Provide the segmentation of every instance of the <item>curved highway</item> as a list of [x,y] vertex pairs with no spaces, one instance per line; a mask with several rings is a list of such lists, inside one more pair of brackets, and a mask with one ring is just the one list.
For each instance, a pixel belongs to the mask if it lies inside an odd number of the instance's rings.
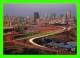
[[[65,32],[65,29],[67,28],[60,26],[59,27],[63,28],[59,30],[56,29],[55,33],[54,31],[51,31],[45,34],[41,34],[40,36],[40,34],[38,35],[29,37],[29,39],[26,38],[28,37],[25,38],[12,40],[11,42],[12,42],[16,45],[23,46],[23,47],[36,48],[43,50],[45,50],[49,52],[53,52],[51,53],[56,52],[60,54],[61,52],[67,54],[65,53],[70,54],[69,52],[65,52],[65,51],[61,49],[62,50],[58,49],[60,50],[54,48],[54,49],[49,48],[38,44],[33,41],[34,39],[38,39],[44,37],[51,35],[54,35],[60,33]],[[70,27],[67,29],[70,30],[72,28]],[[17,41],[20,40],[22,42]],[[23,41],[24,39],[25,43]]]
[[[41,45],[40,45],[34,42],[33,40],[35,39],[39,39],[43,37],[50,36],[48,35],[53,35],[64,32],[65,31],[65,27],[60,26],[64,29],[60,30],[59,30],[55,32],[54,31],[49,34],[44,35],[35,37],[34,38],[30,38],[29,41],[31,43],[34,45],[42,47],[46,47]],[[72,29],[70,28],[72,27],[68,28],[68,30]]]

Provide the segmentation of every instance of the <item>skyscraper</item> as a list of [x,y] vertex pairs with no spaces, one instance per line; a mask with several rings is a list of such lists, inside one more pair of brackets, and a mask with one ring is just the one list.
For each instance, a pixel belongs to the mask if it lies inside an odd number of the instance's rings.
[[39,18],[39,12],[34,12],[34,18],[37,19]]
[[68,19],[72,18],[71,17],[71,11],[69,9],[66,14]]
[[65,32],[66,36],[65,40],[66,38],[65,43],[66,45],[67,41],[70,39],[70,35],[68,30],[67,32],[69,25],[69,21],[71,17],[71,15],[70,11],[68,11],[65,16],[66,23],[65,28],[66,34]]
[[36,24],[36,18],[37,20],[40,16],[39,17],[39,12],[34,12],[34,24]]

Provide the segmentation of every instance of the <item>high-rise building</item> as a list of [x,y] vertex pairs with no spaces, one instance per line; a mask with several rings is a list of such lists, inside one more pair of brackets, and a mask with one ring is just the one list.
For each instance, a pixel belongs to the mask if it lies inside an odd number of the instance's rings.
[[34,18],[37,19],[39,18],[39,12],[34,12]]
[[72,21],[71,12],[69,9],[66,14],[67,22],[68,20],[68,25],[72,25]]
[[71,11],[69,9],[66,14],[68,19],[72,18],[71,17]]
[[11,18],[10,20],[9,16],[4,16],[4,27],[11,27]]
[[[68,24],[69,18],[70,18],[70,13],[67,12],[65,16],[65,22],[66,22],[66,25],[65,25],[65,31],[67,32],[65,34],[66,34],[65,40],[66,39],[64,43],[67,44],[67,41],[70,39],[69,32],[67,31],[69,26]],[[67,38],[67,39],[66,38]]]
[[40,16],[39,17],[39,12],[34,12],[34,24],[36,24],[36,18],[37,20]]

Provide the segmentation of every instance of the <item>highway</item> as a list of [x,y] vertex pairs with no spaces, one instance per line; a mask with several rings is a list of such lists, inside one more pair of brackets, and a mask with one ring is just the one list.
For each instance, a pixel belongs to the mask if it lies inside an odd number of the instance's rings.
[[[61,27],[63,26],[60,27],[63,29],[57,30],[54,32],[53,30],[43,35],[44,34],[33,35],[35,36],[26,37],[21,39],[17,39],[10,41],[14,43],[14,45],[17,45],[29,48],[35,48],[40,49],[44,51],[45,50],[51,52],[51,53],[56,52],[59,54],[62,54],[60,53],[64,54],[68,53],[66,54],[71,54],[71,52],[64,51],[64,49],[61,49],[49,48],[38,44],[33,41],[35,39],[40,39],[40,38],[48,36],[53,35],[60,33],[65,32],[65,27]],[[67,29],[70,30],[72,28],[70,27]],[[24,40],[25,42],[26,43],[23,42]],[[28,40],[28,38],[29,38],[29,39]],[[19,43],[19,41],[20,41],[20,42]],[[9,46],[8,47],[9,49]]]
[[[48,35],[53,35],[64,32],[65,31],[65,27],[61,27],[64,29],[60,30],[59,30],[55,32],[53,31],[48,34],[40,36],[37,36],[29,39],[29,42],[33,44],[34,45],[42,47],[46,47],[41,45],[40,45],[34,42],[33,40],[35,39],[39,39],[43,37],[50,36]],[[72,27],[68,28],[68,30],[72,29],[70,28]]]

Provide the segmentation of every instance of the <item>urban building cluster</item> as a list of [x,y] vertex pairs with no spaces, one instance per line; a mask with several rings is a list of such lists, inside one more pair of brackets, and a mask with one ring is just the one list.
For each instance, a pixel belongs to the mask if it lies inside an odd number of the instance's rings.
[[7,16],[9,15],[4,16],[4,28],[12,27],[21,26],[19,25],[28,26],[36,25],[39,26],[45,26],[51,24],[57,24],[55,23],[60,24],[66,24],[67,20],[69,25],[70,23],[70,25],[75,23],[76,20],[74,16],[73,18],[71,15],[71,11],[67,11],[65,14],[58,16],[57,17],[55,13],[54,13],[49,16],[40,16],[39,12],[34,12],[34,15],[32,16],[28,16],[24,17],[20,16]]
[[[7,16],[9,15],[4,16],[3,26],[4,28],[4,33],[3,31],[4,37],[4,53],[7,54],[76,54],[76,17],[75,17],[71,15],[71,11],[69,10],[64,14],[62,16],[62,14],[58,16],[57,15],[56,13],[51,14],[48,16],[47,14],[43,16],[41,16],[39,12],[35,12],[34,11],[33,16],[25,16],[27,17],[19,16]],[[32,41],[30,40],[35,39]],[[43,47],[40,46],[45,46]],[[51,34],[53,35],[50,35]],[[48,36],[45,36],[46,35]],[[37,44],[34,44],[35,43]]]

